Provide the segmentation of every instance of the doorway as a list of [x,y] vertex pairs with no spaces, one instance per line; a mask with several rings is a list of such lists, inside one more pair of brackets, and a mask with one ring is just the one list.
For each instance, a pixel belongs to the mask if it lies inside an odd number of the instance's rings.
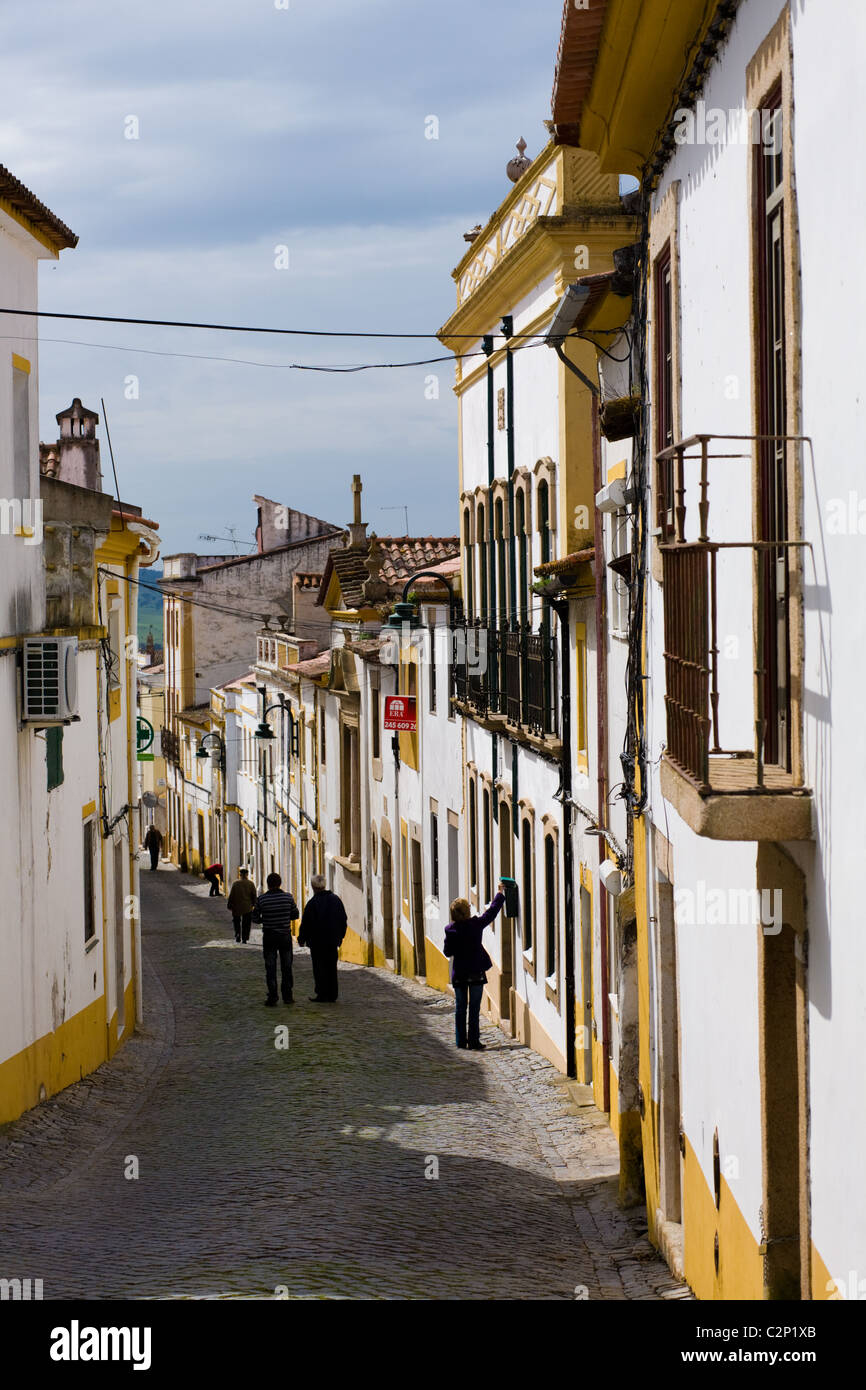
[[410,889],[415,959],[415,974],[426,978],[426,957],[422,867],[421,844],[419,839],[412,836],[410,849],[411,883]]
[[659,1197],[660,1210],[664,1221],[678,1224],[682,1223],[682,1156],[680,1148],[681,1102],[680,1096],[679,1019],[677,952],[673,885],[663,872],[657,870],[657,949],[659,992],[659,1150],[660,1154]]
[[580,888],[580,959],[581,981],[580,1002],[576,1005],[581,1015],[576,1019],[577,1035],[575,1047],[578,1078],[586,1085],[592,1084],[592,963],[592,895],[582,882]]
[[460,896],[459,867],[459,831],[457,823],[451,820],[453,813],[448,811],[447,850],[449,905],[448,911],[450,917],[450,903]]
[[384,951],[387,961],[393,965],[394,957],[394,911],[392,849],[390,842],[382,838],[381,843],[382,866],[381,873],[381,900],[384,934]]
[[[516,919],[502,917],[500,994],[499,1009],[503,1022],[512,1020],[514,999],[514,939]],[[513,877],[512,815],[508,803],[503,801],[499,807],[499,853],[500,877]]]
[[114,843],[113,850],[114,901],[115,935],[115,993],[117,1028],[118,1040],[125,1029],[125,998],[124,991],[125,969],[123,868],[124,850],[123,841]]

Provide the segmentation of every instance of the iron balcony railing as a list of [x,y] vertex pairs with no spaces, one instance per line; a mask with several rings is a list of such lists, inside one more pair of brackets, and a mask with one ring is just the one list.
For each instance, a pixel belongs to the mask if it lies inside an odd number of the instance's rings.
[[455,626],[452,662],[452,691],[457,700],[482,716],[500,716],[516,728],[543,737],[556,737],[558,733],[558,710],[555,696],[557,659],[556,642],[547,625],[534,633],[527,624],[499,628],[465,620]]
[[178,767],[181,763],[180,741],[177,734],[171,730],[163,726],[160,731],[161,737],[161,753],[164,758]]
[[[665,757],[695,782],[700,793],[783,791],[798,787],[790,766],[790,594],[796,550],[806,543],[777,533],[778,537],[748,541],[709,539],[709,461],[718,459],[751,461],[746,487],[759,470],[754,456],[763,445],[801,437],[699,435],[679,441],[656,454],[656,516],[663,580],[665,699],[667,731]],[[697,535],[688,536],[688,523],[695,524],[687,508],[686,462],[699,460]],[[713,440],[747,441],[755,447],[747,452],[709,452]],[[737,741],[751,739],[751,747],[723,747],[720,731],[722,715]],[[751,680],[743,679],[751,661]],[[720,630],[724,648],[720,664]]]

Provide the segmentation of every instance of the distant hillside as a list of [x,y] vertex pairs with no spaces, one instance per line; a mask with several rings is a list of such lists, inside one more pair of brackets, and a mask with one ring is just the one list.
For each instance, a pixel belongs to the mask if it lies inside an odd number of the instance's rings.
[[141,568],[139,575],[140,586],[138,592],[138,637],[140,646],[144,646],[149,629],[153,632],[154,642],[157,647],[163,647],[163,597],[157,586],[162,577],[162,567]]

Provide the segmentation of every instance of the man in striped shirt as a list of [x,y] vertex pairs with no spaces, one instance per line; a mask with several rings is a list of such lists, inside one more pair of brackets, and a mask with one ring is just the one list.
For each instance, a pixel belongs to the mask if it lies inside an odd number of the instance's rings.
[[258,897],[253,914],[253,921],[263,926],[263,945],[268,995],[264,1002],[268,1007],[278,1004],[277,981],[277,956],[280,960],[282,995],[284,1004],[293,1004],[293,977],[292,962],[293,952],[291,923],[300,917],[298,908],[291,894],[281,890],[281,875],[274,873],[267,876],[267,891]]

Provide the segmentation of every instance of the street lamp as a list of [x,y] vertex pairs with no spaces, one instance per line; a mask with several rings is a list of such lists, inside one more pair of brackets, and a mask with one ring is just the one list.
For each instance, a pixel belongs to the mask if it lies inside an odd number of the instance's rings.
[[[210,755],[218,764],[220,771],[224,773],[226,769],[226,755],[225,744],[220,734],[213,732],[202,735],[195,755],[198,760],[205,761]],[[209,750],[206,746],[208,740],[216,740],[216,746]]]
[[257,687],[262,700],[262,712],[260,721],[254,735],[257,740],[264,743],[272,741],[277,737],[267,722],[267,716],[275,710],[279,710],[288,715],[290,730],[290,752],[292,756],[299,756],[299,743],[298,724],[294,717],[291,707],[283,694],[279,694],[277,702],[269,706],[265,706],[266,694],[266,687]]

